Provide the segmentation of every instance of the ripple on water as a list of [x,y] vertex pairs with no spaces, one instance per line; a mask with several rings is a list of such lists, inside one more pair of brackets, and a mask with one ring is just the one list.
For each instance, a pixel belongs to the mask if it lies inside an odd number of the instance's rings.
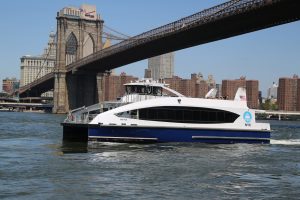
[[150,144],[142,145],[136,144],[101,143],[94,144],[62,142],[62,128],[59,124],[65,116],[22,113],[0,113],[0,199],[139,199],[272,199],[294,199],[300,195],[300,159],[299,155],[300,141],[300,122],[289,123],[276,122],[270,145],[234,144],[225,145],[197,144],[184,143]]

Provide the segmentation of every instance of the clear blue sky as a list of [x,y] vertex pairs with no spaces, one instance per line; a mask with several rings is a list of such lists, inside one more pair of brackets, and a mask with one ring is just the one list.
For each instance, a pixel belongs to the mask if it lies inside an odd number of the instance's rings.
[[[121,32],[132,36],[192,14],[226,1],[222,0],[154,0],[149,1],[133,0],[92,0],[88,1],[70,0],[53,0],[49,1],[31,0],[22,1],[20,0],[1,1],[0,25],[1,23],[0,52],[1,56],[0,61],[0,79],[7,77],[15,77],[20,78],[20,57],[24,55],[40,55],[47,43],[49,34],[52,30],[56,31],[56,12],[66,6],[74,6],[78,7],[83,3],[97,5],[97,12],[100,13],[105,22],[105,24]],[[250,79],[256,79],[260,81],[260,89],[265,95],[267,87],[271,86],[273,81],[278,82],[279,77],[288,76],[295,74],[300,75],[300,22],[296,22],[287,24],[256,32],[179,51],[175,52],[175,74],[184,78],[189,78],[191,73],[196,73],[201,72],[206,78],[208,74],[213,74],[218,83],[223,79],[236,79],[243,75]],[[124,71],[128,74],[142,77],[147,64],[146,60],[116,69],[118,73]]]

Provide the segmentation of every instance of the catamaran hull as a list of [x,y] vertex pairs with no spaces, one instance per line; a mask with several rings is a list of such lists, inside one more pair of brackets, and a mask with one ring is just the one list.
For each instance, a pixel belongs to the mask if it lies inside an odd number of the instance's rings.
[[130,126],[132,127],[118,126],[94,126],[89,127],[88,132],[88,137],[89,141],[123,142],[144,143],[167,142],[190,142],[213,143],[261,143],[266,144],[270,143],[270,131],[242,130],[223,130],[201,129],[173,128],[161,128],[138,127]]

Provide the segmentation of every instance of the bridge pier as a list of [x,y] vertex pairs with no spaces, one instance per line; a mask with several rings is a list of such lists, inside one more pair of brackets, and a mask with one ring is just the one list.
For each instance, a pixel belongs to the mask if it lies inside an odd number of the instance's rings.
[[79,73],[69,74],[58,72],[55,76],[54,104],[53,113],[60,114],[66,113],[70,110],[80,107],[85,106],[89,106],[98,103],[100,98],[103,102],[104,91],[103,82],[103,75],[101,74],[81,72]]
[[68,111],[69,106],[68,101],[67,94],[66,75],[66,73],[64,72],[57,72],[55,73],[54,84],[53,103],[54,104],[52,113],[59,114],[67,113]]
[[98,73],[97,76],[97,87],[98,101],[100,104],[104,102],[105,88],[104,73]]
[[98,101],[97,81],[96,76],[98,76],[94,73],[79,73],[75,74],[72,74],[68,76],[67,77],[67,89],[69,106],[68,110],[72,110],[79,107],[92,105],[99,102]]

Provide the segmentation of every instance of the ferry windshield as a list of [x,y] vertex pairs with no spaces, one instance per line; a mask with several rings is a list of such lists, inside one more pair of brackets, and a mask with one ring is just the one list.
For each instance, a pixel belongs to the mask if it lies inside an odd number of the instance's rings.
[[147,94],[149,95],[162,96],[162,88],[160,87],[147,86],[139,85],[127,85],[125,89],[126,89],[126,94],[142,94],[146,95]]

